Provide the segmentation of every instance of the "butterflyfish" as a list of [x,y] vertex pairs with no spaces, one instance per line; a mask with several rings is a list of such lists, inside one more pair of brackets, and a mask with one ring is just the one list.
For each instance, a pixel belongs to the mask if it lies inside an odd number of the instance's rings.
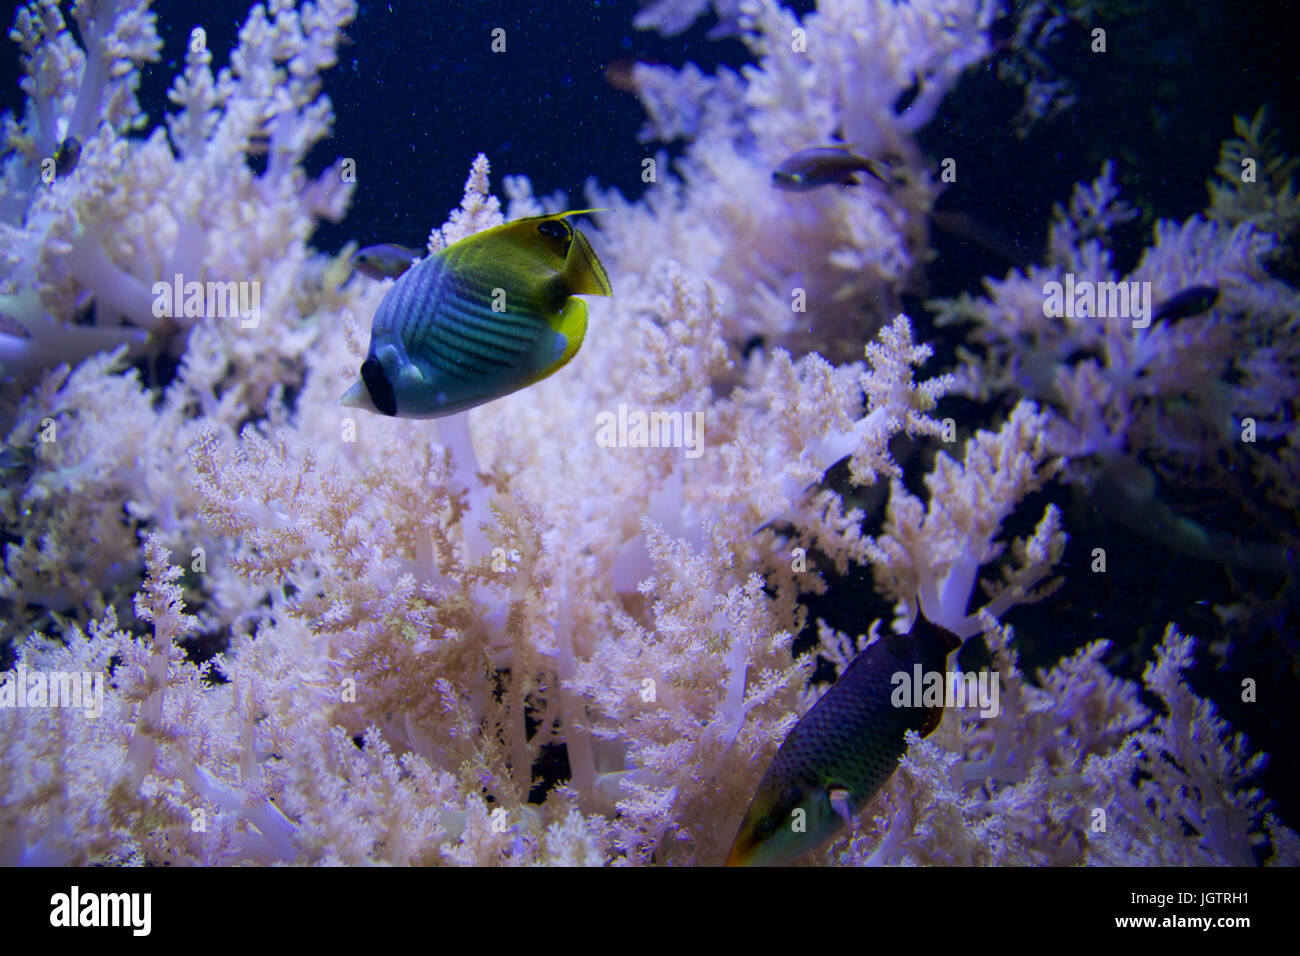
[[513,221],[470,236],[428,257],[402,274],[383,298],[373,318],[369,348],[357,381],[340,402],[386,415],[411,418],[436,418],[466,410],[534,384],[567,364],[579,350],[587,329],[588,307],[577,295],[612,295],[609,278],[586,236],[565,221],[567,217],[597,210],[579,210]]
[[947,656],[961,644],[955,635],[920,616],[908,634],[885,637],[867,646],[850,662],[838,680],[791,729],[768,767],[747,810],[725,864],[729,866],[789,864],[832,839],[871,801],[897,768],[906,750],[905,733],[910,729],[926,737],[940,724],[943,706],[920,706],[910,697],[904,706],[895,706],[896,673],[912,677],[917,666],[927,673],[946,671]]

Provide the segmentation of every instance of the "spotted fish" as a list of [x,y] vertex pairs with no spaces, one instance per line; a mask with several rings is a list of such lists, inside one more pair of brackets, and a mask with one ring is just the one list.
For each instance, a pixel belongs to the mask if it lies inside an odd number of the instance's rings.
[[894,674],[912,675],[917,664],[926,672],[945,672],[947,656],[961,644],[957,636],[919,616],[908,635],[886,637],[868,646],[852,660],[838,680],[789,732],[768,768],[745,815],[726,862],[728,866],[786,864],[828,842],[845,827],[848,820],[867,805],[894,772],[906,751],[905,732],[910,729],[926,737],[939,725],[943,707],[893,706]]

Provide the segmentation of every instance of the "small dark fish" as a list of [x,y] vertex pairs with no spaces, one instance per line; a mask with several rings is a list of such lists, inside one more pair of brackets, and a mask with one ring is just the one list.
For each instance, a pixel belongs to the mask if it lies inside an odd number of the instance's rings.
[[0,480],[24,480],[36,468],[36,456],[34,444],[19,446],[2,443],[0,447]]
[[357,271],[373,279],[396,278],[407,271],[421,253],[401,245],[384,243],[365,247],[354,253],[350,261]]
[[729,865],[778,865],[794,861],[832,838],[846,826],[846,820],[864,808],[895,771],[906,750],[905,732],[910,729],[926,736],[940,724],[943,706],[894,706],[895,673],[912,676],[917,666],[927,673],[946,671],[947,656],[962,643],[955,635],[919,616],[909,634],[886,637],[866,647],[848,666],[833,687],[821,697],[788,734],[768,768],[747,811],[725,864]]
[[639,87],[634,77],[635,68],[639,65],[648,66],[655,66],[660,65],[653,61],[639,60],[632,58],[622,58],[609,63],[604,69],[604,80],[615,90],[635,95],[639,93]]
[[863,182],[856,174],[864,172],[883,182],[889,182],[888,170],[879,161],[858,156],[852,153],[848,147],[835,145],[803,149],[786,158],[772,174],[772,183],[777,188],[792,191],[807,191],[830,185],[859,185]]
[[56,177],[63,177],[71,174],[76,168],[82,149],[81,144],[77,138],[70,136],[59,143],[54,155]]
[[1212,286],[1193,286],[1176,294],[1157,307],[1153,317],[1154,321],[1167,320],[1174,321],[1199,315],[1211,309],[1218,301],[1220,295],[1219,288]]

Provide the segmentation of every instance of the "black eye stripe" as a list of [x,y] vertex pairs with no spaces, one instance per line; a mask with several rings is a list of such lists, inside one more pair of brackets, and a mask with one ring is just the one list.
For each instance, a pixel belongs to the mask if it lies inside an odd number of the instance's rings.
[[395,416],[397,412],[395,396],[393,389],[380,363],[372,357],[366,359],[363,363],[360,371],[361,377],[366,386],[377,411],[389,416]]
[[569,228],[567,224],[560,220],[547,220],[538,224],[537,230],[540,234],[548,238],[563,240],[568,239],[569,235]]

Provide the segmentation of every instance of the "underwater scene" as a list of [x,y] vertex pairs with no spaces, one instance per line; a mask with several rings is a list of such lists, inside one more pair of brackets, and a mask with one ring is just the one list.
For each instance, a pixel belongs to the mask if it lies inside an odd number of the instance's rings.
[[1286,6],[1111,0],[606,0],[535,5],[511,0],[30,0],[5,6],[0,81],[0,865],[1292,866],[1299,860],[1300,508],[1300,91]]

